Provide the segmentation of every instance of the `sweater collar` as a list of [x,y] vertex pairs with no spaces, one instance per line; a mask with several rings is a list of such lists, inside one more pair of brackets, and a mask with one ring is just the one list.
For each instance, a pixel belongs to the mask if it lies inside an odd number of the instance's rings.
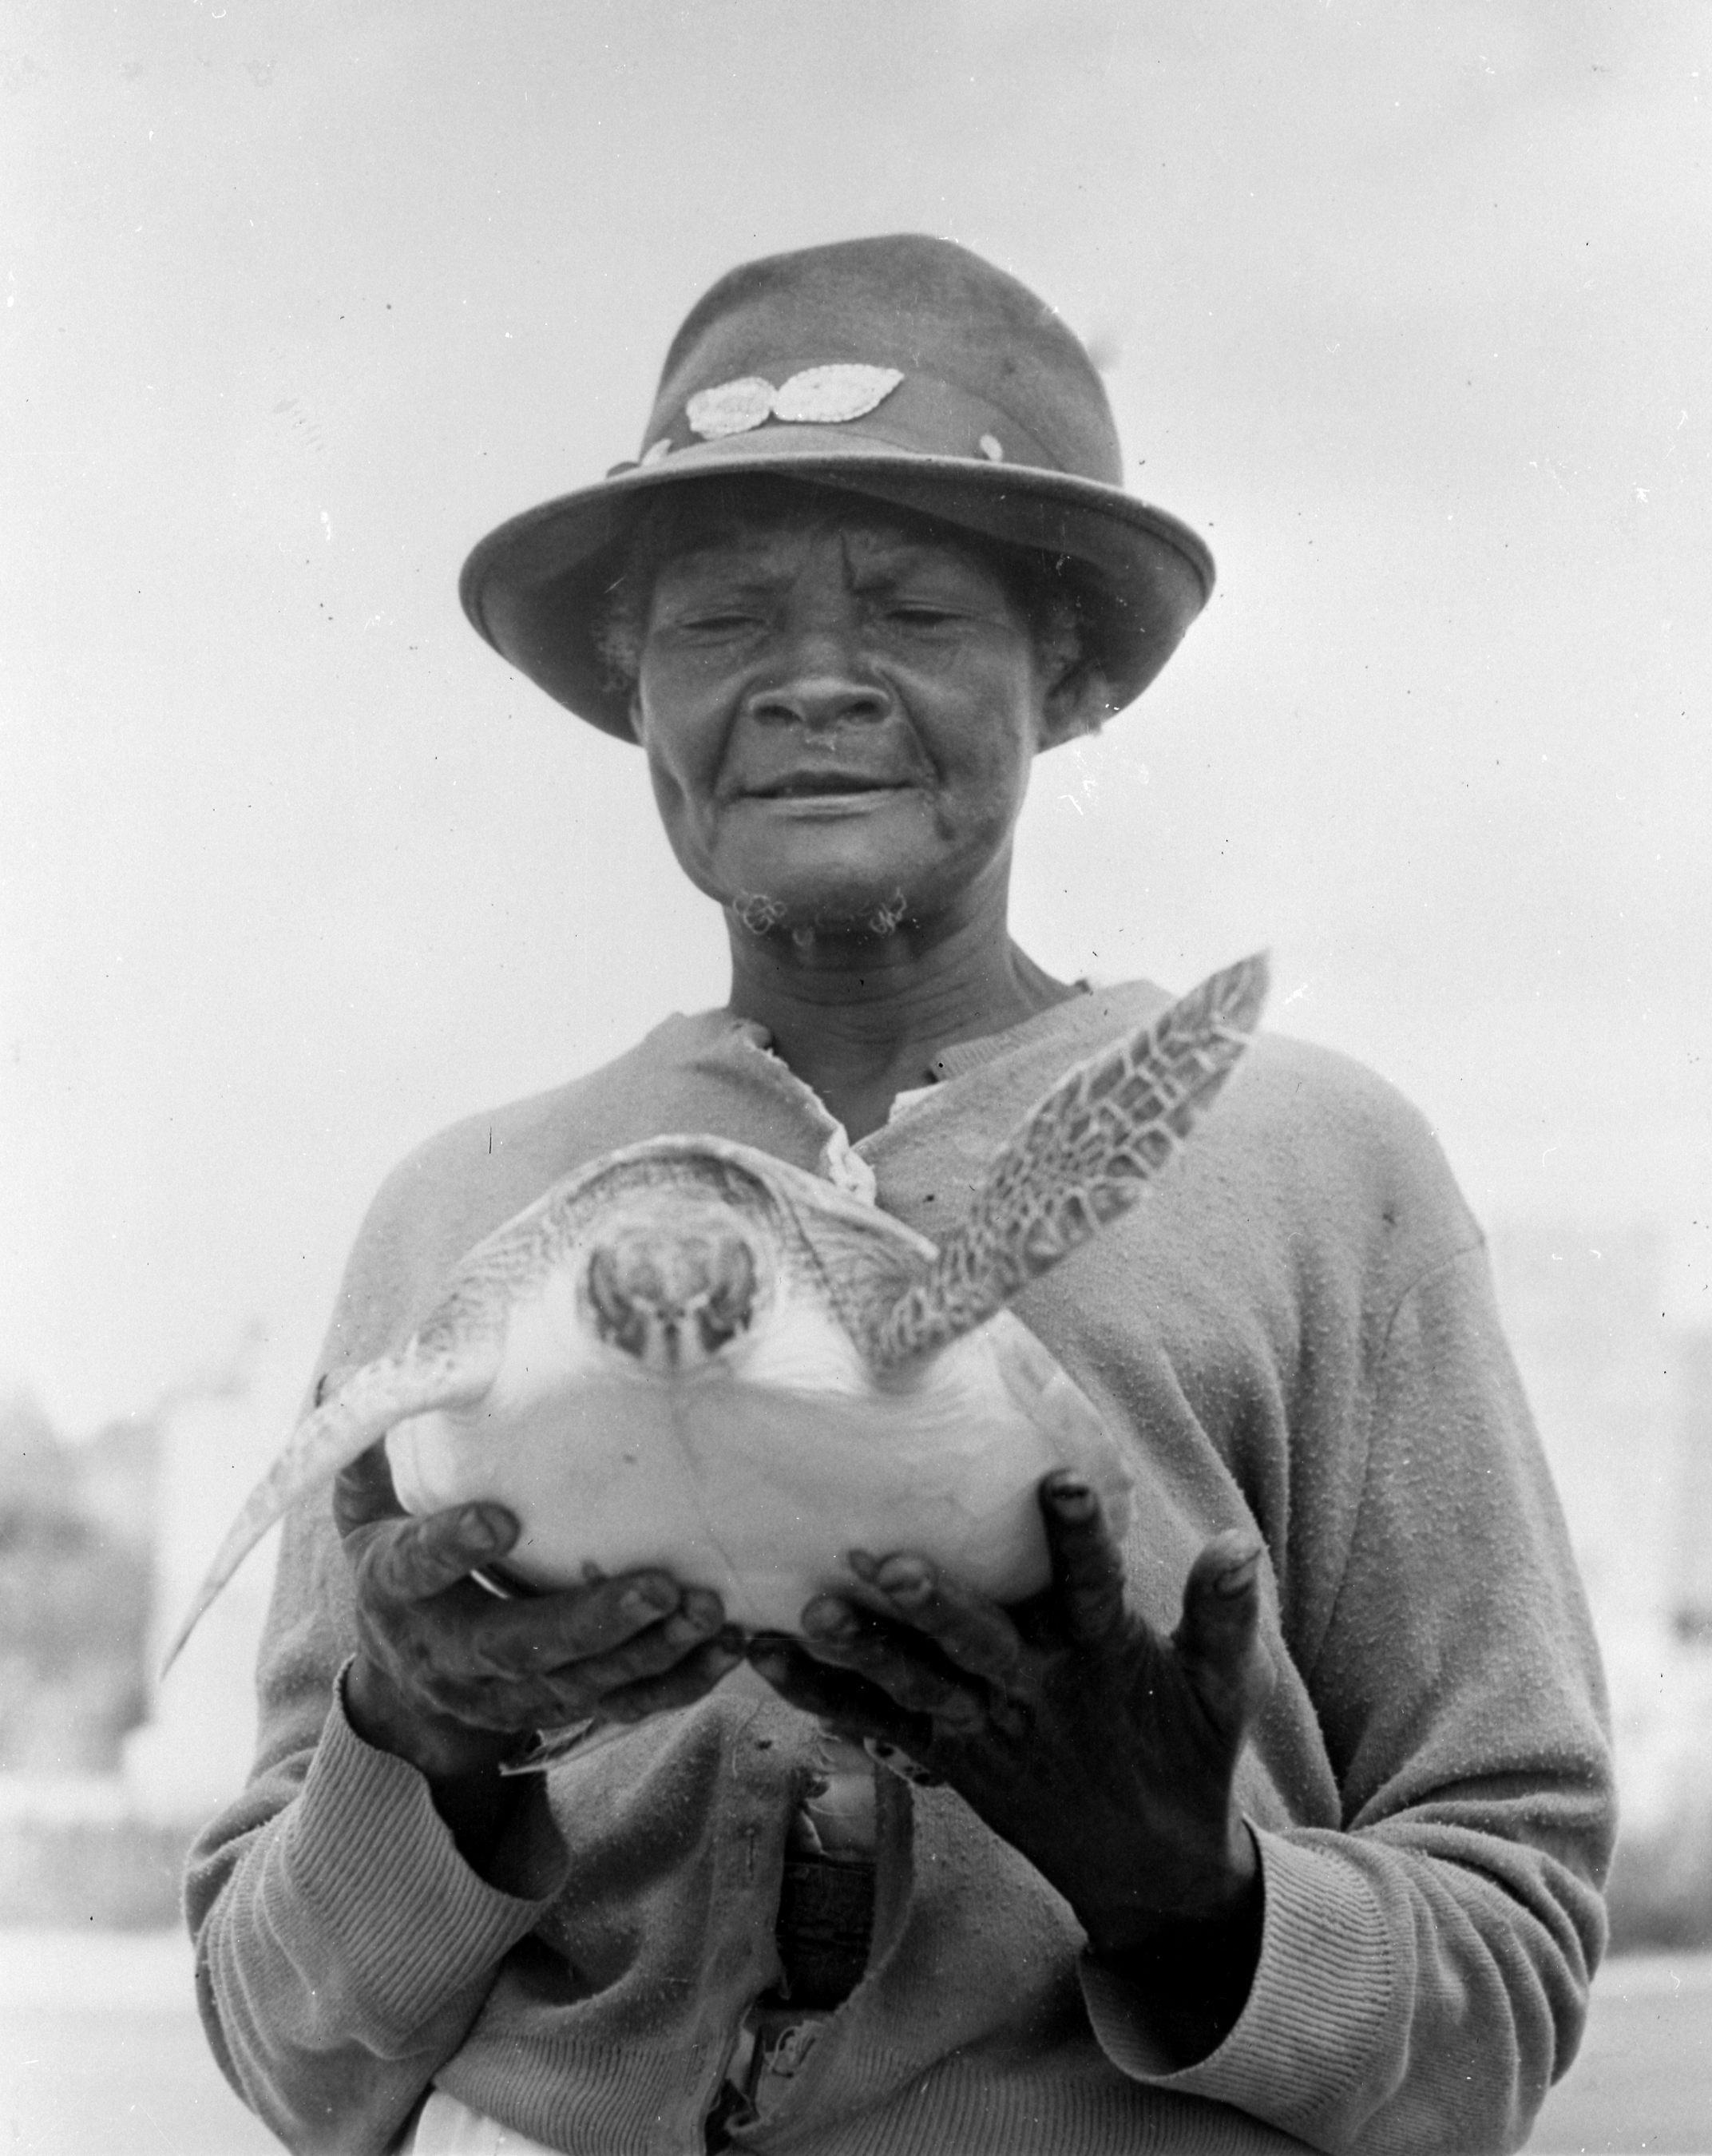
[[[1094,983],[1086,979],[1077,981],[1073,995],[1002,1030],[952,1044],[923,1070],[923,1085],[947,1083],[1008,1055],[1052,1040],[1061,1041],[1069,1061],[1170,1004],[1170,993],[1146,979],[1115,983]],[[725,1008],[680,1016],[670,1023],[686,1030],[685,1046],[692,1050],[712,1048],[722,1041],[740,1041],[776,1055],[771,1032],[757,1021],[738,1017]]]

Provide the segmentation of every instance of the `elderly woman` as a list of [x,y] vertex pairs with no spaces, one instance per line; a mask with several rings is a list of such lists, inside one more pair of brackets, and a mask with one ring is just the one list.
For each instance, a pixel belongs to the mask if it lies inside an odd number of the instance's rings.
[[[1575,2050],[1598,1948],[1612,1809],[1597,1661],[1555,1504],[1493,1312],[1480,1239],[1419,1118],[1369,1075],[1326,1054],[1270,1039],[1152,1199],[1020,1295],[1017,1311],[1098,1405],[1135,1476],[1135,1522],[1120,1546],[1088,1485],[1062,1471],[1040,1487],[1053,1583],[1033,1603],[1002,1609],[910,1549],[852,1553],[853,1593],[812,1601],[795,1635],[741,1633],[709,1592],[653,1569],[531,1599],[495,1599],[472,1576],[505,1556],[518,1522],[491,1502],[406,1519],[377,1451],[290,1522],[261,1668],[263,1744],[249,1789],[204,1835],[189,1882],[205,2017],[222,2066],[291,2147],[369,2151],[961,2152],[1511,2148]],[[810,249],[735,270],[699,303],[672,347],[640,460],[492,534],[465,572],[471,618],[501,653],[581,716],[639,745],[677,860],[728,920],[733,972],[724,1009],[669,1020],[607,1069],[443,1134],[388,1180],[353,1255],[317,1387],[405,1338],[459,1256],[559,1177],[613,1147],[669,1131],[714,1132],[835,1179],[931,1235],[954,1222],[979,1162],[1062,1070],[1167,1000],[1146,983],[1101,992],[1049,978],[1008,937],[1011,842],[1035,754],[1100,723],[1146,685],[1207,598],[1212,563],[1189,531],[1126,495],[1103,389],[1074,337],[1017,283],[949,244],[898,237]],[[538,1730],[594,1718],[608,1734],[541,1775],[502,1775]]]

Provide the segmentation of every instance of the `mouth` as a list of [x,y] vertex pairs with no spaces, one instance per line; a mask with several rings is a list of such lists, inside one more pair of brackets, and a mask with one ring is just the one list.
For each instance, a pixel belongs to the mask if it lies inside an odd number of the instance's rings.
[[854,798],[892,793],[903,790],[903,783],[846,772],[817,771],[797,773],[744,788],[748,798],[765,800],[800,800]]

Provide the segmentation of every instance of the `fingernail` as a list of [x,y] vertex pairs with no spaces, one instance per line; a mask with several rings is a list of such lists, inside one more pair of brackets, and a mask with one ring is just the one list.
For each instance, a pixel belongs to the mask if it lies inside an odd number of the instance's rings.
[[685,1609],[672,1616],[663,1628],[663,1636],[669,1644],[674,1645],[686,1645],[702,1637],[713,1629],[705,1613]]
[[1233,1598],[1248,1589],[1253,1581],[1258,1568],[1260,1554],[1259,1551],[1252,1551],[1217,1575],[1212,1584],[1213,1591],[1222,1596]]
[[874,1582],[890,1600],[914,1604],[924,1599],[932,1589],[931,1576],[920,1564],[905,1560],[889,1564],[884,1568]]
[[829,1602],[810,1604],[802,1613],[803,1629],[816,1637],[832,1639],[849,1636],[858,1629],[858,1621],[853,1613],[841,1604]]
[[1093,1491],[1086,1483],[1073,1477],[1059,1477],[1053,1482],[1048,1495],[1058,1510],[1084,1512],[1092,1507],[1094,1501]]
[[860,1550],[853,1550],[846,1553],[846,1562],[853,1571],[866,1584],[873,1584],[879,1568],[878,1561],[869,1553]]
[[641,1620],[662,1615],[677,1607],[676,1594],[658,1584],[628,1589],[621,1598],[620,1609],[624,1616]]
[[460,1537],[468,1549],[490,1553],[498,1549],[508,1540],[510,1525],[502,1516],[481,1507],[472,1507],[466,1511],[460,1528]]

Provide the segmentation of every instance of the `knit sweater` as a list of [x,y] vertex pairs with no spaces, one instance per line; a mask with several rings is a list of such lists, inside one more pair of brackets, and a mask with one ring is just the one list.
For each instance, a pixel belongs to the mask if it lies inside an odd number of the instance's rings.
[[[1236,1793],[1262,1852],[1264,1933],[1250,1998],[1223,2043],[1195,2066],[1171,2071],[1120,1980],[1091,1958],[1068,1904],[950,1789],[879,1775],[877,1902],[868,1973],[736,2143],[783,2156],[1100,2156],[1120,2150],[1495,2151],[1520,2145],[1548,2085],[1574,2056],[1597,1953],[1613,1809],[1597,1657],[1554,1496],[1495,1316],[1481,1240],[1422,1120],[1381,1082],[1338,1056],[1266,1035],[1146,1200],[1018,1296],[1013,1307],[1094,1400],[1130,1458],[1137,1488],[1124,1554],[1135,1605],[1170,1631],[1192,1558],[1217,1530],[1258,1527],[1267,1553],[1263,1629],[1279,1678],[1241,1761]],[[413,1768],[361,1742],[341,1709],[336,1676],[354,1642],[347,1568],[324,1498],[290,1518],[260,1664],[261,1741],[251,1784],[202,1835],[187,1883],[202,2011],[217,2056],[243,2097],[293,2148],[382,2151],[396,2143],[430,2085],[552,2148],[690,2156],[748,2007],[777,1976],[774,1933],[787,1828],[814,1769],[816,1725],[730,1681],[695,1708],[651,1719],[536,1783],[489,1879],[464,1866]],[[613,1147],[671,1131],[717,1133],[822,1173],[852,1159],[840,1127],[751,1026],[720,1012],[669,1020],[616,1063],[547,1095],[459,1125],[410,1157],[382,1188],[352,1255],[320,1369],[334,1378],[406,1339],[459,1256],[559,1177]],[[1002,1137],[1067,1065],[1164,1005],[1141,983],[1087,993],[941,1059],[932,1086],[854,1148],[885,1209],[931,1236],[951,1226]]]

